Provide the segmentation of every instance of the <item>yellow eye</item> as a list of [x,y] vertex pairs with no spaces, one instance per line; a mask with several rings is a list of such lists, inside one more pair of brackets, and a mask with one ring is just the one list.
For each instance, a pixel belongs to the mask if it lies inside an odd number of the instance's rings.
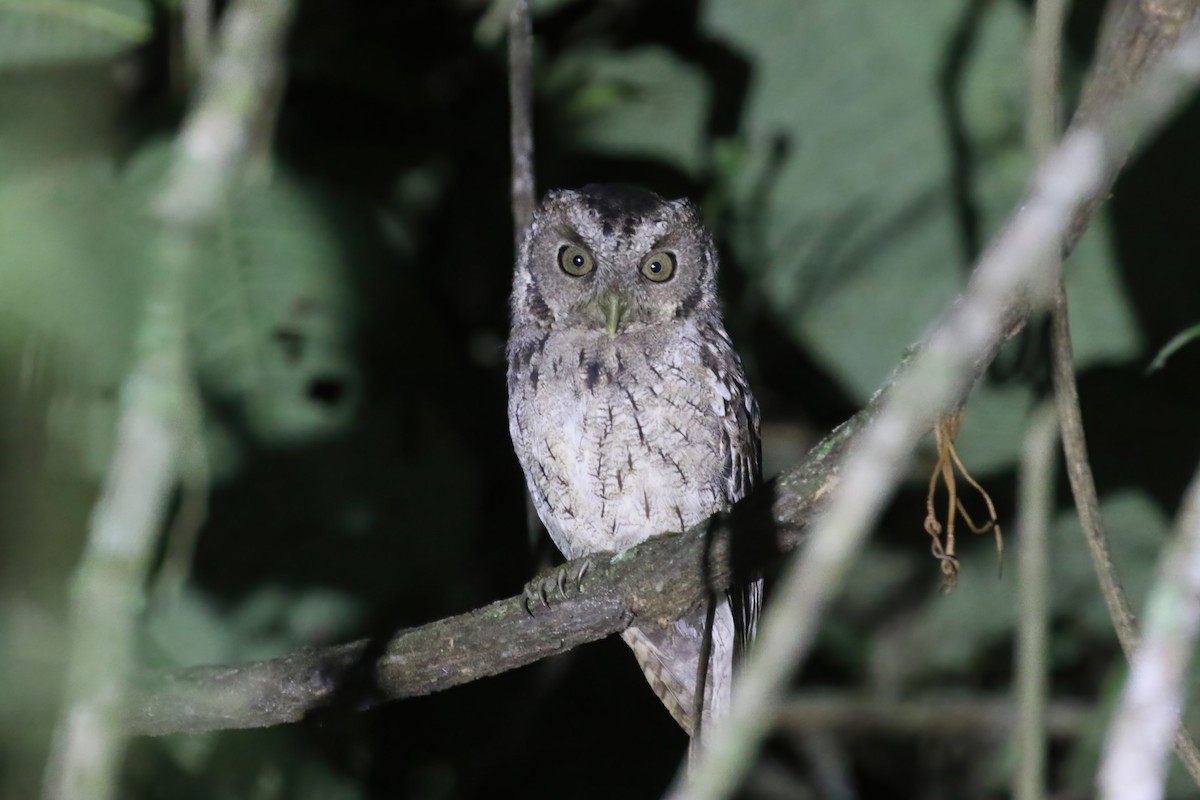
[[590,253],[581,247],[574,245],[565,245],[559,250],[558,259],[559,265],[563,271],[572,276],[578,277],[583,276],[591,272],[595,266],[594,258]]
[[655,251],[643,259],[640,268],[642,275],[654,282],[665,282],[673,276],[676,265],[676,259],[673,253],[666,251]]

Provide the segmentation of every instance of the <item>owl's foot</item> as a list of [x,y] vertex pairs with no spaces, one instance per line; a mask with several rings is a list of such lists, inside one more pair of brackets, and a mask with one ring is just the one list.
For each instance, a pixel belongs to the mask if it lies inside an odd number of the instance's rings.
[[527,583],[524,589],[524,604],[527,612],[532,616],[535,612],[536,607],[541,606],[547,609],[551,608],[551,597],[566,600],[572,594],[576,594],[582,590],[582,581],[592,563],[590,558],[584,558],[577,562],[571,562],[544,571]]

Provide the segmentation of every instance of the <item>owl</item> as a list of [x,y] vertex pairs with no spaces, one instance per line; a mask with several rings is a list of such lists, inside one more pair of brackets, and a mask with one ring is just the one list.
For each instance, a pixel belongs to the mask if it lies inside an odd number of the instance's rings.
[[[535,212],[517,257],[511,303],[512,325],[507,350],[510,433],[536,510],[556,545],[569,560],[596,553],[623,551],[659,533],[685,530],[744,497],[760,480],[759,411],[722,319],[717,295],[717,255],[696,208],[686,200],[666,200],[653,193],[621,186],[589,185],[578,190],[550,192]],[[716,598],[664,627],[650,620],[621,633],[657,696],[690,736],[696,730],[698,687],[703,677],[702,727],[727,709],[735,655],[755,626],[761,594],[761,580],[731,597]],[[701,676],[701,655],[706,629],[712,630],[707,675]]]

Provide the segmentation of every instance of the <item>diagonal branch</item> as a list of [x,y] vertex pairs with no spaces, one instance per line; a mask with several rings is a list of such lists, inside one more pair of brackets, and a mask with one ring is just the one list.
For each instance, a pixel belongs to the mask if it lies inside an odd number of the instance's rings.
[[1200,470],[1193,477],[1182,503],[1174,538],[1159,556],[1158,575],[1147,601],[1145,637],[1132,659],[1131,669],[1121,695],[1120,703],[1108,730],[1098,778],[1098,784],[1103,800],[1152,800],[1163,797],[1166,780],[1166,761],[1173,739],[1178,752],[1181,734],[1180,714],[1187,697],[1187,671],[1200,629]]

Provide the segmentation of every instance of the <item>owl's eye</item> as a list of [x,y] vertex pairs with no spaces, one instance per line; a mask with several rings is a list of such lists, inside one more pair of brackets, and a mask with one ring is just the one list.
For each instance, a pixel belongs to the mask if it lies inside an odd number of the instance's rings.
[[669,280],[675,272],[676,260],[674,254],[668,251],[655,251],[643,259],[640,268],[642,275],[651,281],[660,283]]
[[565,245],[560,248],[558,256],[558,263],[562,270],[572,276],[578,277],[583,276],[591,272],[595,266],[594,258],[590,253],[581,247],[574,245]]

